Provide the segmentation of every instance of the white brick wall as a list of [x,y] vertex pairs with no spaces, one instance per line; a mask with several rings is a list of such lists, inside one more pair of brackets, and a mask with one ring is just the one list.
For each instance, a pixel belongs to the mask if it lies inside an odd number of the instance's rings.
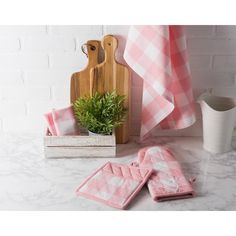
[[[101,39],[104,34],[113,34],[117,36],[119,41],[119,50],[116,55],[118,61],[125,63],[122,56],[125,43],[125,37],[128,31],[128,26],[98,26],[0,26],[0,131],[37,132],[43,132],[44,128],[44,120],[42,115],[53,107],[58,108],[66,106],[69,102],[69,95],[70,77],[73,72],[81,70],[87,64],[87,57],[81,53],[81,45],[89,39]],[[187,41],[189,49],[189,55],[193,79],[194,94],[196,98],[202,91],[208,87],[213,87],[215,94],[236,96],[235,78],[236,74],[236,26],[214,26],[186,26]],[[132,134],[138,134],[140,126],[141,98],[142,90],[142,80],[134,73],[132,73],[132,115]],[[197,111],[198,122],[190,128],[178,131],[156,132],[159,135],[201,135],[201,115],[198,106]]]
[[48,68],[49,64],[48,57],[48,55],[44,53],[28,53],[21,52],[17,53],[1,53],[0,56],[0,70],[4,70],[7,69],[11,71],[13,69],[20,69],[25,70],[23,69],[38,68],[42,69],[44,68]]
[[86,56],[82,54],[80,49],[81,45],[89,39],[101,39],[103,35],[103,26],[0,26],[0,131],[33,132],[44,132],[45,124],[43,114],[53,108],[66,107],[69,103],[69,90],[71,74],[82,69],[86,64]]
[[16,52],[20,50],[20,40],[18,38],[12,37],[0,37],[0,53],[5,52]]
[[21,40],[21,47],[22,51],[27,52],[71,52],[75,51],[76,43],[75,39],[72,37],[61,37],[49,36],[51,37],[45,36],[40,36],[38,37],[27,37]]

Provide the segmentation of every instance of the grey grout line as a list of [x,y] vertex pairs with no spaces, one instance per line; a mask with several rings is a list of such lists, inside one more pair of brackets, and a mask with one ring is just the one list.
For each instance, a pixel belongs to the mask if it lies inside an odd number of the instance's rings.
[[217,28],[216,24],[213,28],[213,36],[216,37],[217,33]]
[[22,38],[20,37],[18,38],[19,42],[19,51],[22,51]]
[[214,70],[214,55],[211,55],[210,58],[210,70]]
[[51,69],[51,59],[50,55],[51,57],[50,53],[47,54],[48,62],[48,69]]
[[25,101],[24,105],[25,109],[25,115],[28,116],[29,114],[29,110],[28,101]]
[[53,95],[53,86],[51,84],[49,88],[50,88],[50,100],[52,101],[54,96]]
[[106,25],[102,25],[102,35],[103,37],[106,33]]
[[76,37],[73,37],[74,43],[75,49],[74,47],[74,52],[78,52],[79,50],[79,45],[78,41]]
[[24,86],[26,85],[25,76],[25,72],[21,69],[20,73],[21,75],[20,76],[23,83],[23,87]]
[[3,131],[3,120],[4,119],[0,118],[0,130]]
[[46,34],[49,34],[50,32],[49,27],[50,26],[46,25]]

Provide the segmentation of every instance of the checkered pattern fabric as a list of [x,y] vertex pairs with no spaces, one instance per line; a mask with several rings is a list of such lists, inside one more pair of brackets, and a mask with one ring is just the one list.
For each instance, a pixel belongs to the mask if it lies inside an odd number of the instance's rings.
[[127,207],[130,202],[141,189],[148,179],[152,173],[152,169],[129,166],[120,164],[112,163],[108,162],[89,177],[85,181],[77,190],[77,194],[106,204],[116,208],[123,209]]
[[152,168],[154,171],[147,183],[148,188],[152,198],[155,200],[160,201],[176,199],[192,197],[193,195],[193,190],[191,185],[188,180],[184,177],[183,173],[179,164],[176,160],[174,156],[168,148],[164,147],[156,146],[151,147],[147,147],[140,150],[138,154],[138,163],[141,168]]
[[131,26],[128,37],[124,54],[124,58],[128,64],[137,74],[143,78],[142,120],[140,136],[141,140],[145,139],[155,127],[162,129],[180,129],[185,128],[191,125],[195,122],[195,115],[189,64],[187,54],[186,40],[181,26]]
[[56,136],[71,135],[79,135],[79,128],[75,119],[73,110],[72,106],[66,108],[55,110],[57,109],[53,109],[51,113],[44,114],[47,121],[48,127],[49,130],[51,134]]
[[47,124],[47,127],[50,135],[55,136],[57,136],[57,134],[53,119],[52,114],[51,112],[48,113],[44,115],[44,116],[46,120]]

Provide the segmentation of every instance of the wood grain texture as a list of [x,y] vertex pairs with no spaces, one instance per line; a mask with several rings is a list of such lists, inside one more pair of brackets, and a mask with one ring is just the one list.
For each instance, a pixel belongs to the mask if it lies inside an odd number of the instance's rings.
[[[105,61],[91,69],[90,78],[91,94],[95,94],[97,92],[103,93],[106,92],[111,92],[115,90],[118,95],[125,95],[125,100],[124,105],[129,111],[130,105],[130,72],[126,66],[116,62],[115,57],[115,52],[118,46],[118,41],[114,36],[108,35],[103,38],[102,42],[102,46],[104,50],[105,54]],[[129,139],[129,113],[123,125],[116,129],[116,143],[127,143]]]
[[85,69],[79,72],[74,73],[71,78],[70,93],[70,97],[71,103],[75,102],[76,99],[82,96],[86,96],[90,95],[90,72],[91,68],[92,68],[99,63],[99,53],[101,49],[101,42],[96,40],[88,40],[87,45],[88,63]]

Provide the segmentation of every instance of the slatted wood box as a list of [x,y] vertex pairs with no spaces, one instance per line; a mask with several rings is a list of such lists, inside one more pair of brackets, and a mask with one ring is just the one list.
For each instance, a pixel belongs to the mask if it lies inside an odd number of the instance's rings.
[[78,158],[87,157],[116,157],[116,141],[114,131],[112,135],[96,136],[89,136],[88,133],[82,133],[78,136],[51,136],[47,130],[44,140],[44,149],[46,158],[73,158],[80,157]]

